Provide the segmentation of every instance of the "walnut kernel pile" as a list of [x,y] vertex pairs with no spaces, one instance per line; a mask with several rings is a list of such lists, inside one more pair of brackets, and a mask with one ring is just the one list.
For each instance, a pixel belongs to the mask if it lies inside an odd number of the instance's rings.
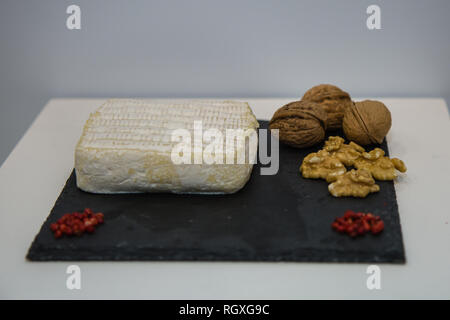
[[[398,175],[396,171],[406,172],[406,167],[402,160],[395,158],[391,159],[385,156],[385,152],[381,148],[376,148],[368,152],[361,146],[353,142],[346,144],[342,137],[332,136],[325,143],[324,148],[315,153],[311,153],[304,158],[300,168],[300,170],[304,178],[323,179],[330,183],[329,188],[329,192],[336,197],[349,196],[365,198],[369,193],[378,192],[380,188],[375,182],[375,179],[380,180],[394,180]],[[346,167],[356,167],[348,172]]]

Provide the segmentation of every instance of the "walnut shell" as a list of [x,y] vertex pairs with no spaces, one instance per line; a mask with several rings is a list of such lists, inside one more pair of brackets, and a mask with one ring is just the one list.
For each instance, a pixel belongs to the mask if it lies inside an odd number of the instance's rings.
[[299,148],[303,148],[311,146],[323,141],[325,137],[326,122],[327,116],[325,111],[319,104],[308,101],[294,101],[282,107],[275,112],[269,123],[270,130],[279,129],[278,137],[280,141],[291,146]]
[[343,124],[343,129],[347,139],[351,140],[359,144],[364,145],[372,144],[376,143],[380,144],[383,140],[390,129],[392,121],[390,112],[386,106],[382,102],[370,100],[365,100],[363,101],[353,103],[350,108],[346,109],[344,113]]
[[327,113],[327,129],[333,130],[338,129],[342,127],[342,122],[344,114],[344,110],[349,107],[353,103],[348,93],[335,86],[328,84],[322,84],[313,87],[306,92],[301,100],[306,100],[315,102],[320,104],[324,108]]

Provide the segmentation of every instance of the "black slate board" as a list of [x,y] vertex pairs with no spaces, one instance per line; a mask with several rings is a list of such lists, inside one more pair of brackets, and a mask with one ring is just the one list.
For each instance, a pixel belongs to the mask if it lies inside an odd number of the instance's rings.
[[[381,262],[404,263],[405,258],[395,190],[392,182],[378,182],[381,189],[379,193],[371,194],[366,199],[346,198],[335,198],[330,195],[325,181],[301,178],[299,166],[305,154],[319,150],[321,146],[301,150],[280,145],[280,166],[278,174],[271,176],[260,176],[260,165],[255,164],[251,179],[243,189],[233,195],[208,195],[136,194],[102,195],[86,193],[76,187],[74,171],[70,176],[51,212],[31,246],[26,258],[33,261],[139,260],[268,261],[341,262]],[[84,209],[86,207],[105,213],[105,224],[98,228],[94,234],[68,238],[54,239],[49,227],[50,223],[55,221],[65,213]],[[370,234],[354,239],[333,231],[330,226],[335,217],[342,215],[348,209],[373,213],[382,217],[385,223],[385,230],[376,237]],[[267,121],[260,121],[262,128],[267,128]],[[387,152],[387,146],[385,141],[381,146]]]

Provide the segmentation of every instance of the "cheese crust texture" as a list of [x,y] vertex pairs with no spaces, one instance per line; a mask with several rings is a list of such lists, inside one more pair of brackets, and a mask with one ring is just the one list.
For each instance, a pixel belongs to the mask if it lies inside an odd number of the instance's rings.
[[[195,101],[168,103],[159,103],[125,99],[110,99],[95,112],[91,114],[84,127],[83,132],[75,151],[75,165],[77,186],[86,192],[99,193],[132,193],[155,192],[192,193],[210,193],[214,194],[233,193],[241,189],[247,182],[251,174],[254,161],[249,160],[249,143],[238,144],[233,155],[235,161],[239,151],[247,154],[247,161],[230,164],[217,162],[209,164],[204,162],[202,156],[206,143],[200,150],[202,163],[197,162],[177,164],[172,161],[171,153],[179,141],[172,141],[173,131],[179,129],[191,133],[194,141],[196,131],[195,123],[201,123],[203,132],[209,129],[217,129],[223,133],[224,159],[227,153],[225,132],[229,129],[255,130],[260,126],[247,103],[231,101]],[[199,149],[192,148],[192,160]]]

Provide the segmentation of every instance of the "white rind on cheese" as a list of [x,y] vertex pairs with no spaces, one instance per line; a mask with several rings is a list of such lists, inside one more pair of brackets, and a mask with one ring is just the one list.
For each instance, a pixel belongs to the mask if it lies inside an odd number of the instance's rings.
[[[171,157],[171,151],[176,142],[170,141],[174,129],[186,129],[193,133],[194,121],[202,120],[203,131],[212,128],[219,129],[225,137],[226,129],[257,129],[258,123],[247,103],[228,101],[196,101],[173,103],[151,103],[138,100],[113,99],[108,101],[92,114],[86,123],[75,151],[75,168],[78,187],[85,191],[95,193],[128,193],[151,192],[196,193],[234,193],[245,185],[249,178],[253,167],[253,163],[235,164],[173,164]],[[248,149],[248,144],[243,147]]]

